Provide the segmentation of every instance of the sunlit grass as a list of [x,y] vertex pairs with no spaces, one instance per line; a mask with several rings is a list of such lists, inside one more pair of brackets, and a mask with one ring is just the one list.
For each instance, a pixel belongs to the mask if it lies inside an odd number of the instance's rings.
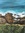
[[0,24],[0,33],[5,33],[6,32],[11,33],[12,30],[14,33],[20,33],[23,28],[24,25],[16,24],[9,24],[5,23],[7,24]]

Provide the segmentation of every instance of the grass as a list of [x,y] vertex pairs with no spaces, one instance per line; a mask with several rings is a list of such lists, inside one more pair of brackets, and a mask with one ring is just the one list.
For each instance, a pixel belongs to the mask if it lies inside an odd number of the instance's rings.
[[0,24],[0,33],[20,33],[23,28],[23,25],[17,24]]

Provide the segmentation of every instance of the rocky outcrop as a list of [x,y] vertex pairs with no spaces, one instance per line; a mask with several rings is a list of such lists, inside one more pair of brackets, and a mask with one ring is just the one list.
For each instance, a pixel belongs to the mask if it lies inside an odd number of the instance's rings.
[[6,20],[4,16],[3,17],[1,13],[0,16],[0,24],[6,23]]
[[8,13],[5,15],[5,19],[6,19],[8,23],[13,23],[13,18],[12,13]]
[[3,14],[0,14],[0,18],[2,15]]
[[0,24],[8,23],[12,24],[10,23],[21,24],[25,24],[25,17],[21,18],[20,17],[15,19],[14,18],[12,15],[12,13],[9,13],[5,14],[5,16],[2,16],[0,13]]
[[6,20],[4,16],[1,16],[0,19],[0,24],[2,24],[6,23]]

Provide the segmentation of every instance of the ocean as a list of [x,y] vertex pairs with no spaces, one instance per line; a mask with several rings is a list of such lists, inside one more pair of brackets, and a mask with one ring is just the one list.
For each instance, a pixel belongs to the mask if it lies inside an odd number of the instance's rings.
[[0,14],[4,14],[8,12],[14,13],[17,14],[21,14],[21,13],[25,14],[25,0],[0,0]]
[[15,7],[12,7],[14,8],[4,8],[0,9],[0,14],[4,14],[10,12],[8,13],[19,14],[23,14],[21,13],[25,14],[25,8],[17,7],[19,8]]

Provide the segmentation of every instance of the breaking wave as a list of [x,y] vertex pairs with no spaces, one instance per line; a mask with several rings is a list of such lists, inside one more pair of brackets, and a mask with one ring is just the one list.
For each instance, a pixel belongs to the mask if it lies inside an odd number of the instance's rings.
[[10,13],[18,15],[21,17],[24,17],[25,16],[25,12],[24,11],[22,12],[16,12],[13,10],[9,10],[6,12],[5,13],[0,11],[0,14],[4,15],[3,16],[7,13]]

